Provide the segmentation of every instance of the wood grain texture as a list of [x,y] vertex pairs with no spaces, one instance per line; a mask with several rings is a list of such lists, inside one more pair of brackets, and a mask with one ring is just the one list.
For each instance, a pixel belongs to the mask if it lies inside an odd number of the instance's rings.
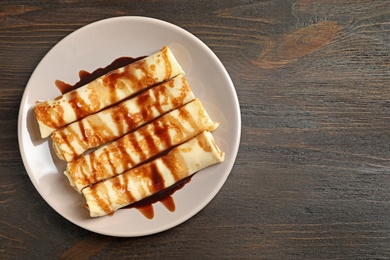
[[[246,259],[271,258],[285,259],[390,258],[390,6],[390,2],[381,0],[339,0],[209,1],[83,1],[77,0],[37,1],[5,0],[0,2],[0,217],[0,257],[20,259],[69,258],[73,259],[126,257],[131,258],[242,258]],[[17,136],[17,119],[21,96],[32,72],[44,55],[61,39],[78,28],[98,20],[121,15],[135,15],[153,17],[173,23],[189,31],[206,43],[219,57],[232,77],[240,102],[242,117],[242,140],[236,163],[227,182],[212,202],[192,219],[166,232],[141,238],[113,238],[91,233],[68,222],[46,204],[31,184],[20,158]]]

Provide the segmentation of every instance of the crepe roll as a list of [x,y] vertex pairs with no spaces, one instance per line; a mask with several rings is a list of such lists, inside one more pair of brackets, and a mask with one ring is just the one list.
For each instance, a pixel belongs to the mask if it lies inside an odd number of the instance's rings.
[[68,162],[72,161],[88,150],[99,146],[103,144],[116,139],[128,133],[162,115],[167,112],[191,101],[195,98],[184,76],[180,75],[162,84],[156,86],[131,99],[125,101],[113,107],[101,111],[71,124],[52,133],[53,148],[59,158]]
[[194,138],[173,149],[167,154],[150,162],[130,170],[122,174],[110,179],[85,188],[82,192],[85,197],[87,206],[90,212],[90,217],[97,217],[109,214],[121,208],[150,196],[169,187],[179,181],[190,176],[200,170],[224,160],[224,153],[220,151],[213,138],[211,132],[204,132]]
[[119,139],[101,147],[94,151],[78,158],[74,161],[67,164],[65,174],[68,178],[71,185],[80,192],[84,187],[112,177],[125,171],[153,157],[174,146],[186,141],[204,131],[212,131],[216,129],[219,124],[211,120],[211,119],[199,100],[196,99],[181,107],[170,112],[133,132],[126,135]]
[[79,88],[64,94],[52,100],[36,103],[35,111],[42,139],[48,136],[54,131],[68,124],[90,115],[127,98],[144,89],[155,84],[162,82],[180,74],[184,74],[182,69],[171,52],[168,47],[164,47],[162,50],[152,55],[106,74]]

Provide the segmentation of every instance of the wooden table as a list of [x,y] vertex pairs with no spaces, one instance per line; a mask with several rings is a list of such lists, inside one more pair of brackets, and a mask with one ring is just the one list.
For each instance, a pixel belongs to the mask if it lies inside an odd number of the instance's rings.
[[[68,258],[112,258],[117,257],[142,258],[244,258],[312,259],[321,258],[390,258],[390,11],[390,2],[383,0],[339,0],[213,1],[42,1],[3,0],[0,4],[0,201],[1,209],[0,258],[37,259]],[[36,191],[29,178],[23,165],[18,147],[17,122],[20,101],[29,77],[41,59],[56,43],[75,30],[87,24],[109,17],[134,15],[153,17],[173,23],[191,32],[209,46],[225,65],[235,85],[241,107],[242,121],[242,138],[237,160],[229,178],[216,197],[199,213],[184,223],[163,233],[140,238],[115,238],[92,233],[69,222],[53,210]]]

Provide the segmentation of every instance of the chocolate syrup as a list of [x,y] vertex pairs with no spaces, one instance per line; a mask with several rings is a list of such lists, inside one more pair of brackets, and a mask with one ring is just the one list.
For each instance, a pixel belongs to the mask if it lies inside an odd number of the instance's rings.
[[147,56],[144,56],[135,58],[131,57],[121,57],[115,60],[110,64],[107,66],[103,68],[99,68],[90,73],[84,70],[79,71],[79,76],[80,80],[76,83],[73,85],[64,82],[60,80],[55,80],[55,84],[62,94],[64,94],[80,87],[91,82],[97,78],[101,77],[109,72],[125,66],[135,62],[146,57]]
[[152,204],[157,202],[161,202],[169,211],[174,212],[176,208],[172,195],[178,190],[185,186],[191,179],[193,175],[179,181],[173,185],[150,196],[132,204],[122,208],[123,209],[135,208],[139,210],[143,215],[149,219],[152,219],[154,216],[154,212]]

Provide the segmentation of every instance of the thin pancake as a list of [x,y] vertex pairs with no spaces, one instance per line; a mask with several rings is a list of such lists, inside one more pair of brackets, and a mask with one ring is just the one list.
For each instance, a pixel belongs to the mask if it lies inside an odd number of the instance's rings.
[[204,168],[223,161],[225,155],[219,150],[210,132],[204,132],[183,144],[173,149],[166,155],[156,159],[108,180],[96,184],[86,188],[83,191],[91,217],[97,217],[106,215],[115,211],[122,207],[129,205],[158,192],[170,186]]

